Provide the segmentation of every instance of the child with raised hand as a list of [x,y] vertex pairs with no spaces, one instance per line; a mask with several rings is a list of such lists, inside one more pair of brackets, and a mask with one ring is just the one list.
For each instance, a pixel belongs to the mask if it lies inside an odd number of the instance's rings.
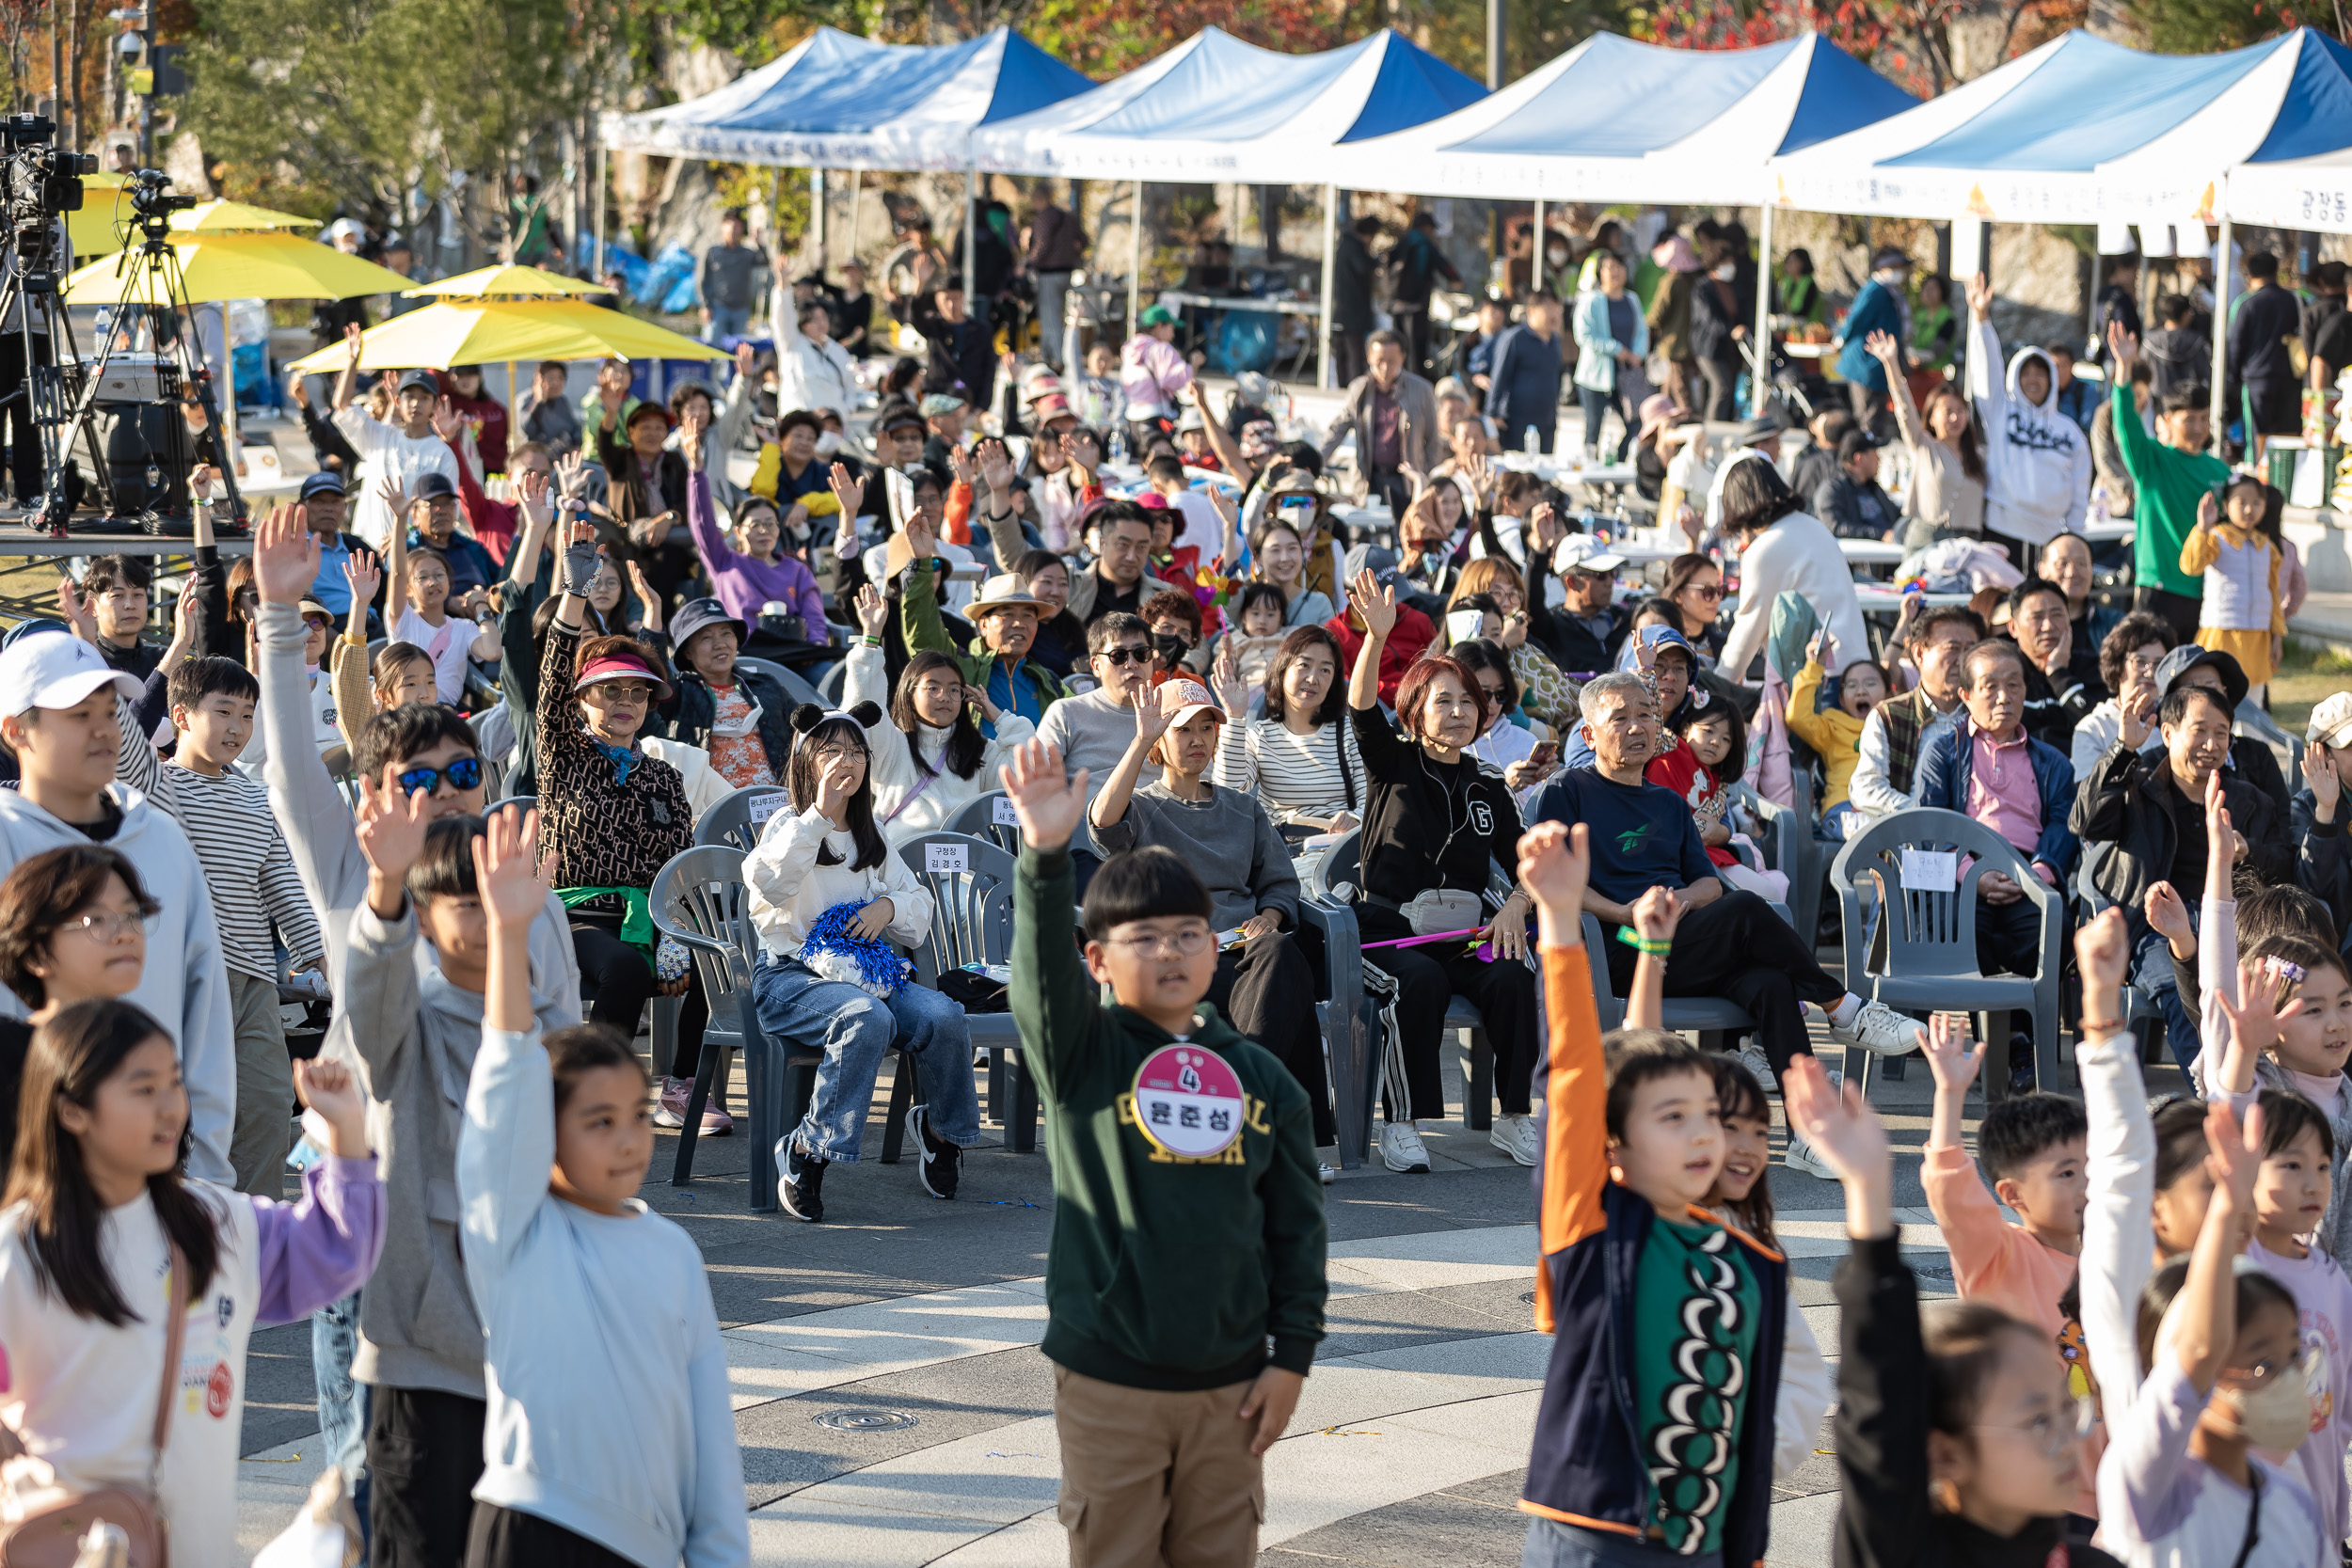
[[740,1461],[715,1310],[699,1250],[688,1234],[637,1198],[654,1150],[648,1077],[628,1041],[610,1027],[586,1023],[540,1034],[530,997],[529,932],[548,891],[538,865],[538,816],[498,813],[470,846],[475,885],[490,930],[481,1048],[473,1063],[455,1163],[467,1280],[487,1330],[489,1461],[475,1489],[466,1568],[600,1562],[722,1564],[749,1561]]
[[[0,1399],[0,1419],[20,1447],[0,1483],[10,1522],[79,1493],[151,1487],[175,1560],[194,1564],[237,1561],[237,1478],[248,1340],[256,1325],[297,1322],[368,1278],[385,1241],[386,1207],[363,1121],[367,1096],[356,1074],[339,1062],[295,1063],[294,1087],[328,1125],[328,1159],[305,1173],[301,1201],[285,1206],[187,1176],[191,1107],[170,1037],[145,1010],[120,1000],[89,1000],[62,1008],[39,1025],[26,1066],[18,1142],[0,1224],[0,1342],[8,1347],[8,1386]],[[154,1446],[159,1397],[165,1396],[162,1452]]]
[[[2352,1096],[2344,1078],[2347,1057],[2352,1055],[2352,984],[2341,953],[2299,937],[2280,936],[2255,944],[2236,966],[2237,992],[2247,999],[2243,1007],[2228,994],[2209,993],[2201,1010],[2209,1024],[2199,1066],[2211,1098],[2228,1100],[2240,1113],[2259,1089],[2295,1093],[2309,1101],[2328,1122],[2335,1161],[2329,1207],[2311,1240],[2342,1265],[2352,1258]],[[2220,961],[2227,961],[2226,929],[2211,942]],[[2224,1022],[2218,1037],[2209,1026],[2217,1017]],[[2217,1070],[2205,1074],[2206,1064],[2217,1064]]]
[[2066,1369],[2046,1333],[1979,1300],[1946,1308],[1923,1333],[1915,1276],[1900,1256],[1892,1211],[1892,1158],[1883,1128],[1854,1085],[1834,1092],[1818,1060],[1800,1056],[1783,1076],[1784,1101],[1793,1129],[1836,1171],[1844,1187],[1851,1250],[1833,1276],[1841,1323],[1835,1438],[1842,1496],[1832,1559],[1837,1568],[2114,1568],[2117,1560],[2102,1550],[2065,1542],[2065,1522],[2089,1479],[2082,1440],[2088,1409],[2070,1390]]
[[1087,813],[1089,770],[1067,779],[1058,748],[1031,740],[1000,771],[1022,828],[1010,1003],[1043,1099],[1057,1203],[1045,1280],[1049,1323],[1041,1349],[1055,1364],[1055,1411],[1063,1464],[1060,1502],[1073,1562],[1163,1561],[1180,1537],[1185,1560],[1231,1564],[1255,1561],[1264,1452],[1283,1434],[1324,1333],[1326,1227],[1308,1096],[1279,1058],[1237,1033],[1204,1003],[1217,959],[1209,890],[1173,851],[1152,847],[1110,858],[1091,879],[1084,909],[1084,959],[1072,942],[1074,879],[1068,846]]
[[1824,627],[1808,646],[1806,662],[1791,685],[1786,717],[1789,731],[1821,755],[1827,778],[1820,806],[1822,837],[1845,837],[1843,819],[1855,814],[1850,797],[1851,779],[1860,762],[1859,742],[1869,711],[1887,698],[1888,689],[1883,671],[1865,658],[1850,664],[1841,672],[1837,704],[1817,710],[1819,688],[1826,673],[1826,661],[1835,655],[1836,639]]
[[2273,1278],[2236,1264],[2253,1212],[2252,1192],[2260,1163],[2262,1112],[2253,1110],[2243,1132],[2227,1106],[2209,1106],[2206,1128],[2215,1190],[2192,1257],[2169,1262],[2144,1289],[2137,1311],[2137,1354],[2150,1370],[2128,1416],[2110,1417],[2108,1448],[2098,1471],[2103,1541],[2133,1568],[2230,1562],[2237,1568],[2307,1568],[2335,1554],[2322,1513],[2295,1471],[2275,1466],[2254,1449],[2291,1450],[2309,1432],[2313,1414],[2294,1297]]
[[1581,910],[1591,864],[1585,825],[1540,824],[1520,840],[1518,874],[1537,903],[1550,1049],[1535,1322],[1554,1336],[1521,1507],[1532,1514],[1527,1560],[1667,1560],[1716,1553],[1725,1564],[1761,1560],[1768,1530],[1788,1268],[1781,1254],[1725,1226],[1705,1208],[1725,1158],[1724,1134],[1709,1058],[1677,1037],[1644,1027],[1600,1035],[1581,936]]

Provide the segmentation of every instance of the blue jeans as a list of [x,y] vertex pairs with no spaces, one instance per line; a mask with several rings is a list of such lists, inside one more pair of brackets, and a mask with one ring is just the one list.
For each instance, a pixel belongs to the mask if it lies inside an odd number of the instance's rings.
[[1622,462],[1635,432],[1635,416],[1625,404],[1621,394],[1615,390],[1601,390],[1580,385],[1577,391],[1584,420],[1583,444],[1597,451],[1600,449],[1604,415],[1613,407],[1625,427],[1613,451],[1613,461]]
[[706,332],[706,341],[716,343],[729,337],[743,337],[748,335],[751,312],[748,307],[739,308],[712,305],[708,308],[710,311],[710,320]]
[[820,1161],[855,1163],[881,1063],[895,1043],[912,1053],[930,1130],[935,1136],[965,1148],[980,1142],[970,1032],[961,1006],[934,990],[907,983],[885,1002],[850,984],[821,979],[797,962],[764,956],[754,980],[760,1027],[780,1043],[822,1048],[811,1109],[796,1132],[803,1150]]
[[368,1389],[350,1375],[358,1338],[361,1293],[355,1291],[316,1310],[312,1316],[313,1371],[324,1456],[342,1469],[364,1530],[369,1518],[368,1478],[365,1464],[365,1437],[368,1421]]
[[[2180,997],[2167,939],[2152,930],[2142,938],[2136,951],[2130,984],[2152,999],[2163,1020],[2168,1046],[2178,1067],[2185,1075],[2201,1048],[2199,1021],[2189,1017]],[[2187,909],[2193,925],[2201,916],[2201,908],[2192,902]]]
[[1723,1568],[1723,1553],[1718,1551],[1684,1557],[1653,1543],[1580,1528],[1541,1516],[1532,1519],[1520,1560],[1521,1568],[1665,1568],[1669,1564],[1692,1568]]

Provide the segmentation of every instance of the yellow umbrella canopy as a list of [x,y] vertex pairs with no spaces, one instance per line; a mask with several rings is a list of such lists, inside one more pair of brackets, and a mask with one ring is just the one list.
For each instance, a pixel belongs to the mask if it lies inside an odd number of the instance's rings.
[[320,227],[319,220],[227,199],[213,199],[172,214],[168,223],[173,231],[197,234],[285,230],[313,230]]
[[[378,265],[285,231],[176,236],[171,243],[184,274],[186,302],[198,303],[244,298],[282,299],[336,298],[404,291],[411,280]],[[138,252],[127,252],[81,267],[68,278],[63,297],[69,305],[167,304],[159,275],[144,264]]]
[[81,259],[107,255],[121,248],[116,223],[129,221],[132,214],[128,199],[118,197],[123,182],[115,174],[93,174],[81,177],[84,192],[84,206],[67,214],[67,226],[75,257]]
[[407,295],[478,298],[502,296],[583,296],[603,293],[602,286],[520,264],[505,262],[404,291]]
[[[363,334],[360,371],[554,359],[566,360],[607,357],[727,359],[726,352],[625,313],[574,299],[444,300],[380,324]],[[313,373],[335,373],[344,368],[348,350],[333,344],[294,362],[289,369]]]

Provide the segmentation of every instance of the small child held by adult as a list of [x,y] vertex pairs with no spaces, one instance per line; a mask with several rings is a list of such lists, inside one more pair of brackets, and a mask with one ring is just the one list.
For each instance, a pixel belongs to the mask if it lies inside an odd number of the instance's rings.
[[608,1025],[579,1024],[541,1034],[531,994],[529,935],[549,888],[538,866],[538,815],[507,811],[469,841],[474,888],[489,929],[483,1026],[455,1155],[467,1283],[487,1330],[489,1462],[475,1488],[465,1568],[749,1562],[750,1546],[726,1360],[700,1249],[679,1227],[637,1198],[654,1151],[649,1078],[629,1042]]
[[1089,771],[1068,778],[1057,748],[1032,740],[1001,771],[1022,826],[1011,1002],[1043,1100],[1058,1218],[1046,1269],[1049,1324],[1041,1348],[1055,1365],[1055,1410],[1062,1457],[1060,1509],[1074,1562],[1151,1562],[1175,1556],[1202,1568],[1241,1568],[1257,1560],[1263,1456],[1287,1427],[1324,1331],[1326,1226],[1308,1097],[1279,1059],[1235,1032],[1204,1002],[1217,961],[1209,890],[1172,850],[1147,847],[1105,861],[1087,891],[1083,960],[1070,939],[1076,911],[1070,845],[1087,812]]

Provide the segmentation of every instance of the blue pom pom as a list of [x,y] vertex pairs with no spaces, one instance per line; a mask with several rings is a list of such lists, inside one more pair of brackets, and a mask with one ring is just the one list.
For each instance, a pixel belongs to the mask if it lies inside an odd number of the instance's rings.
[[881,999],[890,997],[914,971],[911,963],[880,937],[866,938],[856,935],[850,924],[864,905],[857,901],[844,901],[826,910],[811,926],[801,948],[801,962],[819,976],[856,985]]

